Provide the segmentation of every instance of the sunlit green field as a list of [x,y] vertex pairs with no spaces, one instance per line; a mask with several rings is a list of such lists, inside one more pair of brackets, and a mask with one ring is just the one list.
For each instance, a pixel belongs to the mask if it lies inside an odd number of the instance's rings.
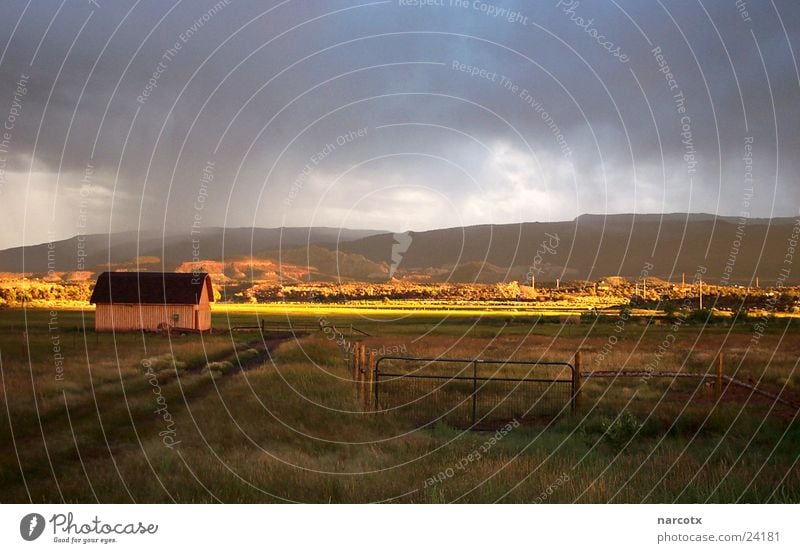
[[[718,401],[712,388],[700,381],[586,380],[577,413],[523,422],[504,433],[469,431],[442,423],[423,426],[398,412],[373,413],[359,401],[343,350],[318,328],[321,319],[338,330],[346,341],[362,340],[370,349],[426,356],[569,360],[581,349],[584,370],[638,369],[658,360],[658,370],[705,372],[713,369],[718,351],[724,351],[726,372],[795,402],[800,395],[798,323],[790,319],[772,319],[756,341],[752,323],[670,324],[631,317],[621,326],[615,312],[590,323],[562,324],[555,314],[435,310],[425,311],[282,305],[276,306],[215,306],[213,317],[216,333],[202,335],[94,334],[92,311],[0,310],[1,407],[0,500],[4,502],[278,502],[452,502],[800,502],[800,427],[795,409],[729,388]],[[268,339],[271,353],[262,362],[238,372],[237,362],[263,346]],[[290,326],[304,329],[295,335],[274,333]],[[259,326],[267,330],[226,331],[231,327]],[[668,335],[670,347],[656,355]]]

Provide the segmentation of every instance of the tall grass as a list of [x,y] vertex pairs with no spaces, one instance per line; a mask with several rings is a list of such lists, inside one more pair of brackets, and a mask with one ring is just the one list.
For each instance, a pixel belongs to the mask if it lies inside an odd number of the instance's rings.
[[[397,414],[365,412],[359,403],[340,348],[320,334],[285,341],[271,351],[270,359],[258,368],[220,378],[186,368],[231,358],[233,350],[245,352],[257,335],[190,336],[171,339],[154,335],[80,335],[74,346],[66,340],[64,380],[55,380],[51,339],[42,313],[29,313],[30,359],[22,355],[16,333],[0,334],[3,370],[0,418],[0,497],[1,501],[162,502],[362,502],[385,501],[420,502],[673,502],[800,502],[800,478],[796,469],[800,426],[792,414],[773,412],[767,403],[716,402],[705,390],[667,389],[677,400],[658,402],[665,389],[661,384],[597,383],[587,390],[579,413],[516,428],[498,438],[493,432],[466,432],[445,424],[423,429]],[[447,355],[495,357],[568,359],[579,346],[588,352],[583,361],[590,364],[612,329],[574,325],[559,335],[559,325],[513,326],[456,321],[440,332],[421,337],[419,319],[389,325],[358,323],[378,335],[364,339],[370,347],[405,344],[410,353],[423,356]],[[686,327],[663,362],[669,370],[699,370],[721,348],[743,348],[748,338],[746,328],[728,332]],[[743,356],[742,370],[776,379],[791,377],[800,345],[777,334],[765,334],[756,353],[732,353]],[[631,325],[599,367],[635,366],[647,362],[664,335],[665,328]],[[142,369],[141,360],[168,355],[185,368],[158,371],[158,394]],[[156,411],[163,403],[169,411],[178,445],[168,448],[162,433],[169,427]],[[0,312],[0,326],[19,327],[20,312]]]

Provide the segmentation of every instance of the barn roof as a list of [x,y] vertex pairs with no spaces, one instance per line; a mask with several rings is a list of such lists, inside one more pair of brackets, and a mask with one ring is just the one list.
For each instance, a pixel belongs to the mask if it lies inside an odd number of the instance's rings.
[[179,304],[195,304],[199,303],[206,282],[208,285],[209,302],[213,300],[210,276],[206,273],[143,272],[104,272],[98,277],[94,290],[90,299],[90,303]]

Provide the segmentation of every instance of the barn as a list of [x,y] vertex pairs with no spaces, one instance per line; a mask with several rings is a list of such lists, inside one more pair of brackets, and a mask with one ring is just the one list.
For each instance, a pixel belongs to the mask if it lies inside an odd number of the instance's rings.
[[210,276],[206,273],[134,272],[104,272],[98,278],[89,302],[96,304],[95,330],[99,332],[144,330],[153,331],[169,328],[191,329],[198,331],[206,331],[211,329],[211,314],[210,303],[214,301]]

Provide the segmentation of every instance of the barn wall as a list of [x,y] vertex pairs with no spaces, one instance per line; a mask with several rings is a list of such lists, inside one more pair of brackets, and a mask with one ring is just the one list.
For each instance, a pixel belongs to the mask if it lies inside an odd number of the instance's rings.
[[[98,304],[96,308],[95,321],[95,330],[100,331],[119,331],[144,330],[158,330],[160,323],[187,328],[196,328],[195,321],[195,305],[178,305]],[[200,311],[198,315],[201,330],[207,330],[210,326],[210,310],[208,308],[207,327],[205,313]],[[180,316],[176,324],[172,318],[173,313]]]
[[198,313],[197,329],[205,331],[211,329],[211,313],[210,304],[206,303],[206,305],[195,306]]

